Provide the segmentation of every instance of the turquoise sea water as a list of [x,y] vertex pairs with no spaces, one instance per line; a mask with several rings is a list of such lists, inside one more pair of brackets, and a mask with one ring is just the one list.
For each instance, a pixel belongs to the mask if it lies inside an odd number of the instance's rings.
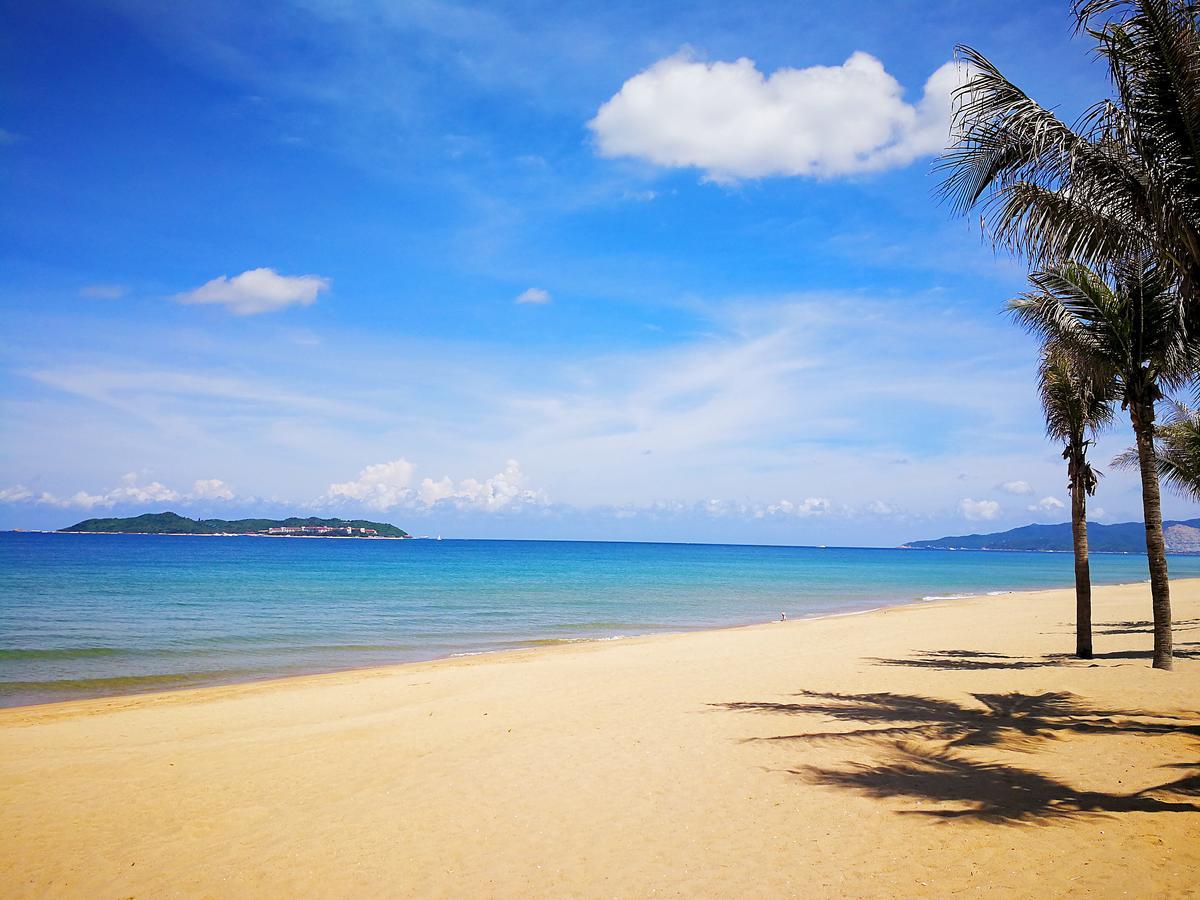
[[[1071,585],[1070,554],[924,551],[712,545],[508,541],[393,541],[0,533],[0,706],[333,670],[585,639],[598,639],[774,620],[783,612],[793,619],[937,597]],[[1143,581],[1147,575],[1143,556],[1093,556],[1096,583]],[[1200,557],[1171,557],[1172,577],[1200,576]]]

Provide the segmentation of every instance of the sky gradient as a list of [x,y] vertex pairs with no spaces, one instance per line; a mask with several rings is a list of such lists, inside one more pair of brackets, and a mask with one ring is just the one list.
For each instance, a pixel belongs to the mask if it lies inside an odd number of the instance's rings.
[[[993,254],[973,225],[938,203],[931,163],[943,141],[955,43],[976,46],[1033,95],[1071,120],[1108,87],[1061,3],[846,3],[533,4],[487,5],[291,0],[266,15],[235,2],[3,3],[7,27],[0,36],[0,415],[0,527],[60,527],[86,517],[164,510],[204,516],[315,514],[380,518],[422,535],[878,545],[1066,518],[1066,476],[1059,450],[1045,439],[1034,389],[1035,345],[1001,314],[1004,300],[1024,287],[1022,264]],[[1136,477],[1105,465],[1132,437],[1124,425],[1102,439],[1095,456],[1106,473],[1092,507],[1101,522],[1141,519]],[[1168,517],[1194,516],[1193,505],[1168,497]]]

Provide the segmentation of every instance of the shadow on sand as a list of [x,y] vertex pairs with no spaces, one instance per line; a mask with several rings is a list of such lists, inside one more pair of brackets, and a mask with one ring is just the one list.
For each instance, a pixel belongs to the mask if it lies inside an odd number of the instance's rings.
[[[906,658],[871,658],[876,665],[948,671],[981,670],[1020,670],[1059,666],[1075,661],[1085,664],[1103,660],[1150,660],[1153,655],[1151,648],[1146,650],[1105,652],[1095,653],[1091,660],[1079,660],[1071,653],[1058,653],[1037,657],[1014,657],[1003,654],[968,650],[921,650]],[[1152,623],[1147,620],[1096,624],[1093,631],[1097,635],[1113,635],[1152,634]],[[1177,640],[1173,655],[1179,659],[1200,659],[1200,642]],[[1178,620],[1172,626],[1177,638],[1182,633],[1200,629],[1200,619]]]
[[[1021,694],[972,694],[978,705],[922,696],[890,693],[842,694],[803,692],[792,702],[731,702],[713,706],[733,711],[819,716],[861,726],[845,730],[810,731],[748,740],[775,742],[843,742],[872,748],[876,762],[852,762],[839,769],[803,765],[786,770],[813,783],[849,789],[877,798],[898,798],[938,804],[940,808],[903,811],[943,819],[970,819],[993,822],[1039,822],[1101,814],[1136,812],[1200,812],[1200,807],[1186,798],[1200,797],[1200,761],[1171,765],[1181,776],[1132,794],[1084,791],[1042,773],[1016,766],[975,760],[965,755],[972,748],[1031,751],[1069,734],[1095,736],[1200,737],[1200,720],[1136,710],[1094,708],[1069,693]],[[964,658],[989,660],[993,654],[976,654]]]

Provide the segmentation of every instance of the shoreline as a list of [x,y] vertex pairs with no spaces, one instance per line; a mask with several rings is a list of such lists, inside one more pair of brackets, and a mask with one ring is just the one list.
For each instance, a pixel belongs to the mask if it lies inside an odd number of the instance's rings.
[[1149,591],[1145,584],[1095,587],[1096,660],[1073,660],[1073,591],[1060,589],[919,603],[739,627],[529,649],[259,682],[0,710],[0,892],[7,896],[296,896],[320,886],[325,896],[808,896],[875,897],[975,894],[984,886],[998,895],[1178,896],[1194,891],[1200,864],[1197,736],[1200,732],[1200,578],[1172,582],[1179,654],[1171,674],[1150,668]]
[[[8,705],[0,704],[0,728],[4,723],[4,714],[14,711],[32,711],[72,705],[98,704],[111,708],[122,701],[143,698],[150,700],[178,695],[183,699],[192,694],[241,688],[264,688],[307,680],[375,673],[401,672],[405,669],[471,662],[505,661],[510,658],[523,658],[527,655],[603,646],[608,644],[662,640],[705,634],[716,634],[885,613],[913,608],[934,609],[943,604],[957,604],[965,601],[1028,596],[1064,591],[1073,592],[1073,588],[1046,587],[1028,590],[996,590],[969,594],[920,597],[916,599],[888,602],[862,609],[849,609],[792,618],[706,626],[681,626],[676,630],[593,638],[528,638],[528,645],[448,653],[440,656],[372,665],[358,665],[282,674],[267,674],[260,677],[220,679],[195,684]],[[1148,581],[1094,584],[1092,589],[1137,587]],[[1194,585],[1200,592],[1200,577],[1172,579],[1171,587]]]

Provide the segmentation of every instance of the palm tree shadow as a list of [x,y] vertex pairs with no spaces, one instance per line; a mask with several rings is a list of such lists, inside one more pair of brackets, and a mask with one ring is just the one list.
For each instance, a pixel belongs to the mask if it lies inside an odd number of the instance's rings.
[[914,652],[912,657],[900,658],[869,658],[875,665],[938,670],[944,671],[981,670],[1015,670],[1037,668],[1060,665],[1060,661],[1047,659],[1030,659],[1008,656],[1003,654],[966,650],[923,650]]
[[893,760],[877,765],[855,764],[842,770],[805,766],[789,771],[817,784],[851,789],[868,796],[883,799],[903,798],[957,805],[955,809],[903,810],[902,814],[927,816],[942,819],[969,819],[991,823],[1044,822],[1097,815],[1136,812],[1200,812],[1200,806],[1187,802],[1159,799],[1144,792],[1121,794],[1078,790],[1064,782],[1027,769],[973,760],[947,749],[924,750],[897,743]]
[[843,768],[795,767],[787,770],[814,783],[850,789],[879,798],[903,798],[957,805],[953,809],[911,810],[939,818],[1002,822],[1032,821],[1129,812],[1200,812],[1200,807],[1181,798],[1200,796],[1200,765],[1182,764],[1176,767],[1196,770],[1189,775],[1132,795],[1079,790],[1052,777],[1021,767],[974,760],[965,755],[972,747],[1029,752],[1042,748],[1066,735],[1200,736],[1200,720],[1137,710],[1096,708],[1069,693],[1019,694],[973,694],[974,703],[895,693],[848,694],[805,692],[793,702],[734,702],[713,705],[735,711],[819,716],[860,726],[846,730],[813,731],[747,740],[772,742],[860,744],[875,748],[879,761],[871,764],[855,763]]
[[[1131,660],[1150,659],[1154,656],[1151,650],[1138,650],[1136,651],[1116,651],[1096,653],[1091,657],[1095,660]],[[1176,645],[1173,650],[1172,655],[1175,659],[1195,659],[1200,658],[1200,651],[1185,649],[1180,649],[1180,645]],[[1075,658],[1072,654],[1060,653],[1048,655],[1045,659],[1049,660],[1064,661]],[[1054,662],[1048,662],[1047,665],[1054,665]]]
[[[1093,627],[1093,631],[1098,634],[1113,635],[1152,634],[1154,622],[1145,620],[1139,621],[1128,621],[1105,623],[1096,623]],[[1186,620],[1175,620],[1172,624],[1172,630],[1176,632],[1200,629],[1200,619],[1188,619]]]
[[[1072,653],[1056,653],[1034,658],[1013,657],[1002,654],[967,650],[920,650],[905,658],[869,658],[875,665],[945,671],[995,670],[1019,670],[1061,666],[1078,658]],[[1119,651],[1095,653],[1091,660],[1121,660],[1150,659],[1153,655],[1151,650],[1139,651]],[[1177,659],[1200,659],[1200,650],[1191,649],[1195,642],[1181,642],[1176,644],[1173,655]]]
[[732,710],[821,715],[831,719],[863,723],[868,726],[848,731],[809,732],[758,739],[770,741],[836,741],[885,737],[905,737],[946,742],[950,746],[992,746],[1015,750],[1031,750],[1066,733],[1085,734],[1134,734],[1150,736],[1172,733],[1200,734],[1200,723],[1181,724],[1179,718],[1131,710],[1100,709],[1083,705],[1074,695],[1064,692],[1029,694],[1014,692],[1003,694],[973,693],[977,706],[944,699],[894,693],[852,694],[805,692],[795,695],[806,699],[792,703],[740,701],[718,705]]

